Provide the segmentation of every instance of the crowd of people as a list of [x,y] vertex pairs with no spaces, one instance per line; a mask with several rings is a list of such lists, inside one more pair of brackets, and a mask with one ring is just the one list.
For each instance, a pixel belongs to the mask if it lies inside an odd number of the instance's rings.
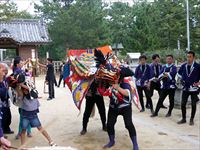
[[[24,65],[30,61],[30,59],[29,59],[25,62],[22,61],[20,57],[16,57],[14,60],[12,70],[13,73],[9,76],[7,76],[8,71],[8,67],[5,63],[0,63],[0,119],[0,142],[2,146],[2,148],[6,150],[10,148],[11,148],[11,143],[5,138],[7,137],[2,134],[12,134],[15,132],[10,129],[11,119],[10,103],[9,99],[12,99],[13,104],[17,106],[19,111],[20,120],[19,121],[19,126],[18,135],[17,133],[16,139],[21,139],[21,143],[22,147],[24,146],[26,137],[26,131],[28,137],[32,137],[31,133],[31,129],[33,128],[37,128],[47,140],[48,141],[50,146],[56,146],[56,145],[51,138],[45,129],[43,128],[39,118],[38,117],[40,102],[39,104],[39,99],[37,91],[31,82],[32,82],[31,78],[31,74],[26,70],[28,69],[22,69]],[[50,61],[48,65],[44,67],[48,68],[51,61]],[[11,91],[9,91],[9,88],[11,88]],[[49,78],[48,81],[49,83]]]
[[[181,124],[186,123],[186,106],[189,96],[191,96],[191,106],[192,104],[191,115],[189,125],[194,125],[194,119],[196,111],[196,105],[199,100],[198,95],[199,95],[200,77],[200,65],[195,60],[195,53],[191,51],[187,53],[187,62],[181,65],[180,69],[177,69],[174,63],[174,59],[173,55],[166,55],[166,64],[161,66],[160,61],[160,57],[157,53],[152,56],[152,61],[151,65],[147,64],[147,57],[144,55],[140,56],[139,60],[139,64],[133,74],[129,74],[128,76],[134,76],[136,81],[136,85],[139,97],[141,108],[140,112],[145,112],[145,107],[151,111],[151,117],[156,117],[161,107],[162,108],[166,109],[168,108],[162,104],[168,95],[169,99],[169,109],[165,117],[169,117],[172,115],[172,111],[174,107],[175,93],[177,87],[176,83],[177,77],[180,79],[182,86],[181,107],[182,115],[182,119],[176,123]],[[117,81],[116,84],[113,84],[110,97],[110,103],[107,117],[107,122],[105,125],[105,106],[103,100],[103,96],[99,93],[97,89],[98,85],[94,81],[87,94],[86,99],[86,104],[85,111],[83,117],[83,127],[80,133],[82,135],[86,134],[87,130],[87,124],[93,108],[94,104],[96,104],[101,118],[103,131],[108,131],[109,140],[108,144],[105,145],[104,148],[108,148],[112,147],[115,143],[115,132],[114,127],[117,120],[118,115],[122,115],[124,120],[125,126],[129,132],[130,137],[133,145],[133,150],[138,150],[139,148],[136,135],[136,130],[132,122],[132,110],[131,103],[132,99],[130,95],[131,94],[131,89],[130,85],[125,82],[122,77],[122,80]],[[158,91],[159,97],[155,110],[153,106],[152,97],[154,94],[154,90]],[[143,90],[146,97],[146,105],[144,105],[143,94]],[[120,76],[123,74],[120,72]],[[120,96],[118,95],[120,92]]]
[[[134,94],[129,84],[125,79],[125,77],[134,76],[140,102],[141,108],[140,112],[144,112],[146,109],[150,109],[151,117],[157,117],[160,108],[168,109],[163,103],[167,96],[169,97],[169,108],[166,117],[171,117],[174,106],[174,100],[176,88],[176,81],[179,77],[183,88],[181,105],[182,119],[176,123],[181,124],[186,123],[186,106],[189,96],[191,96],[191,115],[189,123],[190,125],[194,125],[194,119],[196,111],[196,106],[199,99],[198,98],[200,82],[200,65],[195,60],[195,53],[191,51],[187,53],[187,62],[181,65],[180,69],[177,69],[174,63],[174,59],[173,55],[166,55],[166,65],[160,65],[160,57],[157,53],[152,56],[152,64],[147,64],[147,57],[144,55],[140,56],[139,60],[139,64],[134,72],[127,67],[120,68],[120,76],[111,87],[109,96],[110,98],[110,103],[107,118],[106,116],[106,112],[103,95],[98,89],[99,87],[98,82],[94,80],[89,89],[86,95],[86,101],[85,110],[83,117],[81,135],[85,135],[87,132],[87,127],[94,105],[96,104],[99,111],[102,124],[102,129],[108,133],[109,141],[103,148],[109,148],[115,145],[115,131],[114,127],[118,116],[122,115],[124,120],[125,126],[129,133],[129,135],[133,145],[133,150],[138,150],[139,148],[137,140],[136,131],[132,121],[132,95]],[[19,116],[20,116],[18,133],[16,139],[21,139],[22,147],[25,143],[26,132],[28,137],[32,137],[31,128],[35,127],[42,133],[49,143],[50,146],[57,146],[55,144],[47,132],[42,126],[38,115],[40,106],[37,94],[36,95],[33,88],[31,93],[25,91],[30,91],[30,87],[26,84],[22,76],[27,77],[31,75],[28,72],[22,69],[23,65],[29,61],[22,63],[21,58],[20,57],[16,57],[13,64],[13,72],[12,76],[18,81],[15,86],[10,86],[16,90],[16,97],[17,105],[19,109]],[[11,147],[11,143],[7,140],[3,134],[11,134],[15,133],[10,129],[11,120],[11,116],[9,96],[9,86],[11,81],[7,79],[8,67],[5,63],[0,63],[0,111],[3,113],[0,113],[0,141],[2,148],[6,150]],[[53,59],[47,58],[47,65],[37,64],[46,68],[47,72],[45,80],[49,87],[49,96],[47,100],[51,100],[55,98],[54,85],[55,87],[55,79],[53,63]],[[61,82],[63,79],[65,66],[66,62],[63,62],[60,67],[60,78],[57,86],[60,87]],[[159,93],[159,98],[155,108],[152,99],[155,90]],[[146,102],[144,105],[144,97],[143,92],[145,93]],[[65,86],[65,82],[63,82],[63,86]]]
[[[142,108],[140,112],[144,112],[145,110],[143,98],[143,90],[147,100],[146,104],[146,108],[150,109],[152,114],[151,117],[157,117],[159,112],[160,108],[167,108],[162,104],[168,95],[169,99],[169,109],[165,117],[169,117],[172,115],[172,111],[174,107],[175,92],[177,88],[176,79],[177,76],[180,80],[183,88],[183,92],[181,98],[181,103],[182,119],[177,123],[180,124],[186,123],[186,106],[189,96],[191,96],[191,104],[192,108],[190,120],[189,124],[194,126],[194,119],[196,111],[196,105],[199,100],[198,96],[199,92],[200,78],[200,65],[195,60],[195,53],[191,51],[187,53],[187,62],[181,65],[180,69],[177,69],[174,63],[174,59],[173,55],[166,55],[166,64],[162,66],[159,62],[160,58],[159,55],[156,54],[152,56],[152,61],[153,61],[150,65],[146,63],[147,57],[143,55],[139,58],[140,63],[137,67],[135,73],[136,83],[139,96],[140,103]],[[159,98],[154,111],[153,106],[152,98],[154,90],[158,90]]]

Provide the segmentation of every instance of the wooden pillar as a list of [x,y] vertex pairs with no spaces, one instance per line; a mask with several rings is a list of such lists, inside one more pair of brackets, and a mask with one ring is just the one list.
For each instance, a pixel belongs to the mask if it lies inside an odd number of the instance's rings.
[[16,50],[16,55],[19,56],[19,47],[17,47]]

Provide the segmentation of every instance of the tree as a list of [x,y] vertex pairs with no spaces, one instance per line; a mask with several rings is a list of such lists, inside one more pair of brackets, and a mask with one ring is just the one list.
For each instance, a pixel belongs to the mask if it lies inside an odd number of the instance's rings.
[[190,34],[191,40],[191,50],[193,50],[200,54],[199,50],[200,48],[200,43],[199,45],[200,37],[200,2],[195,0],[191,0],[189,1],[190,7],[190,30],[191,36]]
[[[185,0],[155,0],[153,3],[146,0],[138,0],[131,6],[126,3],[117,2],[113,3],[108,7],[100,0],[55,0],[50,1],[48,0],[41,0],[42,4],[41,6],[36,6],[41,17],[44,17],[49,27],[49,31],[53,42],[48,46],[42,48],[51,52],[58,52],[53,56],[57,59],[62,57],[66,48],[81,49],[98,47],[105,44],[122,43],[124,47],[123,54],[127,52],[139,52],[144,53],[148,51],[154,51],[162,53],[166,50],[168,52],[177,49],[177,41],[180,40],[181,44],[181,49],[185,50],[187,46],[186,21],[186,13]],[[191,48],[197,52],[199,48],[200,28],[199,22],[200,20],[200,6],[199,1],[194,0],[190,0],[190,14]]]
[[4,21],[9,20],[15,18],[33,18],[33,16],[26,11],[18,11],[17,5],[13,2],[9,1],[4,2],[6,1],[0,1],[0,21]]
[[[79,0],[75,3],[71,4],[69,8],[68,9],[61,7],[60,8],[59,12],[63,12],[51,18],[52,20],[49,24],[49,32],[53,42],[48,46],[42,49],[46,51],[50,51],[50,54],[53,54],[54,59],[58,59],[63,57],[65,52],[66,48],[79,49],[93,48],[101,46],[105,44],[109,44],[109,32],[107,24],[105,17],[106,17],[106,13],[103,6],[101,1],[99,0],[89,1],[91,0]],[[48,8],[44,8],[45,11]],[[59,53],[55,53],[55,49],[57,52]]]

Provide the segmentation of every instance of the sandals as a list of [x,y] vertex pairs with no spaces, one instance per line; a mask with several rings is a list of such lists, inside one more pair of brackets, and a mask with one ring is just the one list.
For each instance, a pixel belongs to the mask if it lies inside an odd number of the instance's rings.
[[57,144],[52,141],[52,142],[49,143],[49,145],[53,147],[57,146]]

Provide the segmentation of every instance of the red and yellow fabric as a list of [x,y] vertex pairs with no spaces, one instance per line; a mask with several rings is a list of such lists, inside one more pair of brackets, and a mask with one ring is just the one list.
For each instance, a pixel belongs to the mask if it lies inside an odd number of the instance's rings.
[[[94,77],[93,76],[95,73],[97,69],[96,70],[96,66],[94,54],[94,50],[90,49],[92,50],[69,50],[67,55],[70,61],[70,71],[69,76],[65,77],[65,81],[69,88],[72,93],[73,100],[77,108],[80,110],[82,102],[89,88],[89,87],[93,81]],[[97,49],[102,51],[104,55],[107,55],[107,53],[111,53],[112,51],[109,46],[106,46],[98,48]]]

